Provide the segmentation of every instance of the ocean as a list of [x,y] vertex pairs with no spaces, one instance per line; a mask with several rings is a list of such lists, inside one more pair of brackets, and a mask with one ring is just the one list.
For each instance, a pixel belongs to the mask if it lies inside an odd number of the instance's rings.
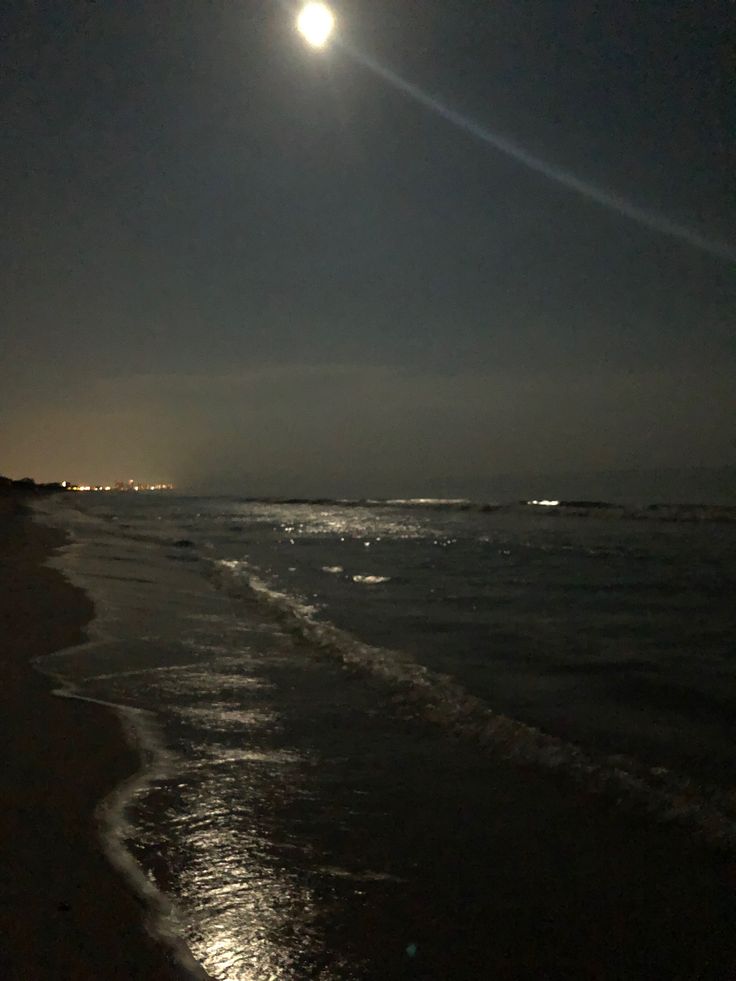
[[[273,979],[485,978],[490,894],[518,971],[522,945],[530,977],[548,976],[543,928],[528,934],[529,892],[539,892],[542,922],[558,901],[539,884],[564,876],[541,843],[570,825],[569,805],[558,801],[542,821],[537,782],[553,780],[575,799],[591,794],[622,827],[669,827],[706,847],[730,850],[736,845],[734,726],[736,703],[736,514],[726,507],[602,507],[591,501],[557,505],[479,505],[463,501],[269,501],[148,494],[68,494],[36,504],[40,520],[66,528],[72,538],[53,563],[93,598],[97,612],[86,644],[45,657],[38,666],[58,679],[60,693],[114,706],[145,758],[145,767],[101,805],[100,818],[109,855],[149,903],[152,927],[173,941],[194,976],[230,981]],[[645,976],[652,964],[633,965],[611,940],[612,976]],[[554,955],[561,966],[576,955],[573,933]],[[527,859],[511,869],[504,864],[522,840]],[[518,773],[518,787],[508,790],[498,767]]]

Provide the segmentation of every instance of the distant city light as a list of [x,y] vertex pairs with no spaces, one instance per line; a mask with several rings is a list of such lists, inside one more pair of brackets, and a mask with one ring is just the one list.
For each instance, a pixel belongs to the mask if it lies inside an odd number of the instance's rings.
[[560,506],[560,500],[545,500],[535,500],[527,501],[527,504],[540,506],[551,507]]
[[333,13],[323,2],[310,2],[303,7],[297,19],[297,28],[308,43],[314,47],[323,48],[335,28],[335,20]]
[[170,483],[151,483],[130,481],[119,481],[112,485],[86,485],[72,484],[66,481],[62,482],[62,487],[69,491],[80,492],[139,492],[162,491],[170,491],[174,490],[174,485]]

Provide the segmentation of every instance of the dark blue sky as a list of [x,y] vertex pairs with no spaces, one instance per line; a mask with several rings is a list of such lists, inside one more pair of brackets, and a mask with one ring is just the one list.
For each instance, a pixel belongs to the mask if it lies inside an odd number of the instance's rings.
[[[479,491],[498,474],[724,464],[736,462],[734,404],[736,266],[637,224],[527,170],[417,104],[360,65],[340,45],[319,53],[304,48],[283,5],[269,0],[51,4],[11,1],[3,5],[1,346],[0,351],[0,471],[103,482],[126,476],[164,479],[256,493],[419,493]],[[581,178],[721,242],[736,239],[736,103],[733,69],[734,14],[732,4],[518,2],[347,0],[333,4],[343,38],[467,117]]]

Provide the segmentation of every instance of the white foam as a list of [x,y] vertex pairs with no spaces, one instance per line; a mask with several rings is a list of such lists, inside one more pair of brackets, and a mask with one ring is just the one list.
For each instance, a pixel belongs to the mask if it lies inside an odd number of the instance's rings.
[[33,664],[60,684],[52,693],[58,697],[91,703],[113,710],[120,720],[122,730],[129,744],[140,754],[141,766],[135,773],[121,783],[96,806],[95,817],[103,850],[109,862],[144,901],[146,910],[143,923],[148,933],[169,950],[182,970],[194,981],[214,981],[194,957],[183,939],[182,921],[174,904],[147,876],[124,844],[133,835],[127,817],[127,810],[132,800],[149,789],[153,782],[170,776],[175,768],[175,759],[164,747],[155,717],[149,712],[84,695],[65,678],[45,670],[43,664],[44,658],[37,658]]
[[378,676],[398,693],[397,705],[404,704],[414,715],[418,709],[423,718],[479,743],[495,758],[520,762],[564,773],[589,791],[612,798],[617,804],[638,809],[660,821],[684,825],[710,844],[736,850],[736,801],[715,788],[704,787],[663,767],[651,767],[625,756],[596,756],[577,745],[497,712],[450,677],[422,665],[405,652],[372,646],[329,623],[314,619],[314,609],[287,594],[269,589],[257,578],[249,575],[247,561],[219,563],[215,576],[229,593],[259,602],[292,631],[301,635],[317,650],[335,658],[348,667]]
[[[170,774],[175,769],[176,759],[165,749],[154,715],[146,711],[84,695],[70,680],[52,669],[55,660],[74,655],[86,647],[94,647],[107,639],[100,618],[100,603],[98,597],[95,604],[96,616],[87,627],[89,641],[34,660],[33,665],[59,686],[52,692],[55,696],[99,705],[114,712],[120,721],[124,736],[139,755],[142,764],[134,774],[120,784],[97,805],[95,816],[101,844],[107,859],[145,903],[144,926],[151,936],[169,950],[184,974],[196,981],[212,981],[211,977],[194,957],[182,937],[181,920],[174,904],[146,875],[124,843],[132,836],[126,813],[131,801],[150,787],[154,781]],[[83,590],[85,585],[80,562],[81,543],[73,541],[58,550],[56,555],[45,563],[55,568],[74,586]],[[36,509],[42,516],[44,522],[51,523],[48,518],[55,518],[54,524],[68,531],[68,523],[62,519],[73,509],[59,505],[58,511]]]

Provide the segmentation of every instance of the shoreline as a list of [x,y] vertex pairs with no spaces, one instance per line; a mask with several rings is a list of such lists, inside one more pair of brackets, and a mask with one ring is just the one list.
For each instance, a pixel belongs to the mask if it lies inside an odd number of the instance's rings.
[[0,736],[4,746],[3,786],[0,833],[3,843],[3,878],[0,887],[0,972],[6,981],[97,981],[120,978],[153,981],[180,981],[191,976],[174,961],[174,956],[145,930],[146,907],[110,863],[99,838],[97,811],[103,801],[141,768],[140,754],[127,742],[116,714],[100,705],[53,696],[54,680],[34,668],[33,659],[82,642],[95,610],[86,594],[44,563],[66,540],[64,534],[35,522],[21,500],[13,495],[0,497],[0,572],[4,587],[0,594]]
[[[368,979],[433,978],[576,979],[671,978],[680,981],[722,981],[735,977],[736,869],[732,855],[695,841],[689,830],[619,806],[546,769],[489,757],[481,744],[448,738],[434,723],[386,704],[386,690],[353,683],[335,661],[299,657],[275,662],[266,679],[277,693],[285,729],[249,733],[250,749],[277,752],[285,745],[330,764],[321,783],[318,770],[305,770],[312,796],[255,795],[255,811],[269,828],[277,865],[315,894],[323,945],[304,953],[304,971],[278,973],[287,981],[313,976],[335,955]],[[49,697],[58,681],[33,667],[33,658],[86,641],[95,609],[87,592],[44,563],[65,541],[65,533],[36,523],[21,505],[0,499],[0,563],[6,588],[0,595],[5,676],[0,673],[0,718],[7,749],[3,846],[9,854],[0,891],[0,969],[10,981],[194,980],[177,956],[177,938],[151,929],[166,894],[185,896],[186,844],[163,818],[177,797],[165,780],[154,795],[152,833],[130,849],[116,853],[120,815],[134,787],[146,784],[155,750],[146,739],[150,700],[130,710],[145,717],[128,739],[128,709],[78,696],[59,681],[69,697]],[[281,921],[258,916],[246,883],[240,923],[288,954],[294,937]],[[220,967],[206,958],[220,946],[217,926],[209,934],[193,935],[200,959],[219,977]],[[289,848],[296,827],[317,850]],[[154,619],[159,616],[160,593],[141,601]],[[238,857],[232,882],[223,855],[223,881],[239,887]],[[421,952],[419,961],[405,958],[409,940]],[[215,869],[220,854],[216,844],[205,870]]]

